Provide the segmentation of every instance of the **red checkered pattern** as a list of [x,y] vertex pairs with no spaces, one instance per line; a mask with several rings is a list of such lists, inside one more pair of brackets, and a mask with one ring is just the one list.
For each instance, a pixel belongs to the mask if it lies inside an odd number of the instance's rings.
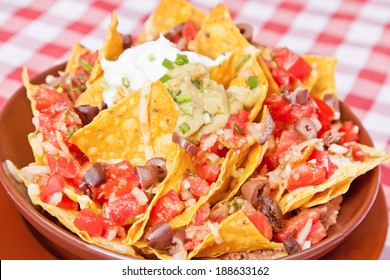
[[[254,37],[257,42],[273,46],[287,46],[299,53],[311,53],[336,57],[339,62],[337,67],[336,80],[340,98],[345,101],[362,121],[373,139],[376,147],[390,151],[390,0],[330,0],[326,1],[306,0],[227,0],[223,1],[211,0],[192,0],[196,5],[205,11],[221,1],[229,7],[236,22],[250,23],[254,28]],[[33,75],[67,59],[72,44],[77,41],[93,49],[101,48],[110,17],[110,12],[117,9],[119,20],[119,31],[137,36],[142,32],[143,24],[149,13],[154,10],[157,0],[131,0],[103,0],[99,1],[89,0],[1,0],[0,5],[0,108],[4,103],[21,84],[21,66],[25,64]],[[390,205],[390,164],[381,166],[383,189],[386,195],[388,205]],[[381,258],[390,260],[390,235]]]

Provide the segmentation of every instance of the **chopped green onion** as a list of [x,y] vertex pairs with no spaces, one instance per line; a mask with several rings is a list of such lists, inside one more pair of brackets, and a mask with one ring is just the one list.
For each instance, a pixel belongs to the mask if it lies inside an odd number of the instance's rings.
[[243,133],[239,126],[238,125],[234,123],[234,125],[233,126],[236,131],[241,135],[243,135]]
[[190,130],[190,126],[185,122],[183,123],[179,126],[179,130],[183,133],[181,134],[185,134]]
[[176,57],[175,63],[178,65],[183,65],[188,63],[189,61],[187,56],[182,54],[177,54],[177,59]]
[[73,89],[73,91],[75,91],[79,93],[83,92],[86,88],[86,85],[82,85],[78,87]]
[[202,88],[200,83],[199,79],[195,79],[193,82],[194,85],[199,89],[201,89]]
[[149,54],[148,59],[149,57],[149,61],[151,61],[151,62],[155,60],[155,58],[154,54]]
[[250,89],[253,89],[257,87],[258,83],[258,76],[250,76],[248,79],[248,85]]
[[88,72],[92,72],[92,68],[93,69],[91,65],[85,60],[82,60],[81,59],[80,64],[83,68],[85,70]]
[[174,63],[168,59],[166,58],[165,58],[162,63],[163,66],[170,70],[171,69],[174,67]]
[[164,75],[160,78],[160,80],[163,84],[164,83],[173,78],[169,75],[167,74],[166,74]]
[[107,81],[103,78],[99,80],[99,84],[103,89],[104,90],[108,88],[109,87]]
[[197,177],[197,175],[193,172],[191,170],[187,169],[188,175],[188,177],[192,179]]
[[127,88],[131,87],[130,86],[130,82],[127,77],[122,77],[122,85],[126,87]]
[[235,65],[235,71],[237,71],[250,59],[251,55],[250,54],[243,56]]
[[178,103],[183,103],[192,101],[192,96],[188,94],[179,94],[175,96],[174,95],[174,100]]
[[181,107],[181,108],[183,112],[187,115],[188,115],[192,116],[194,111],[192,106],[186,105],[184,106]]
[[202,88],[198,90],[201,92],[202,94],[205,90],[205,88]]
[[58,93],[61,93],[65,90],[61,87],[58,87],[57,90]]
[[271,60],[273,60],[275,56],[275,54],[272,50],[270,53]]

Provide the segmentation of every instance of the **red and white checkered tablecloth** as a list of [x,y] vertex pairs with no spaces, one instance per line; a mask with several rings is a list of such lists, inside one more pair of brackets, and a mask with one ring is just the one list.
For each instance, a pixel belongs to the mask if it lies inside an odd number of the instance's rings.
[[[325,1],[307,0],[193,0],[192,2],[205,11],[220,1],[228,6],[235,21],[249,23],[254,27],[254,37],[257,42],[273,46],[287,46],[296,52],[332,56],[338,59],[336,82],[340,98],[345,101],[362,121],[378,149],[390,150],[390,0],[329,0]],[[0,107],[21,85],[21,66],[26,65],[32,76],[66,60],[74,42],[79,42],[92,49],[101,49],[112,10],[117,10],[119,21],[119,31],[137,36],[141,33],[144,21],[157,4],[157,0],[0,0]],[[390,211],[390,163],[381,167],[383,188],[386,198],[388,207]],[[390,227],[386,243],[380,259],[390,259]]]

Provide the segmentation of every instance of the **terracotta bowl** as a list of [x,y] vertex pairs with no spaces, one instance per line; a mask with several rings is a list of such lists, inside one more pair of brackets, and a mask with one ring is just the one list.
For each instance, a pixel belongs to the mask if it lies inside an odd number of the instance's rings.
[[[4,165],[0,164],[0,180],[6,191],[20,213],[35,229],[39,240],[58,257],[64,259],[129,259],[129,257],[103,249],[97,246],[86,243],[77,236],[61,226],[56,220],[36,206],[31,203],[24,185],[17,182],[10,176]],[[378,193],[380,172],[378,167],[357,178],[344,198],[338,218],[338,223],[329,230],[328,237],[316,245],[302,252],[290,255],[282,259],[318,259],[338,246],[363,220],[372,206]],[[17,167],[22,167],[33,161],[33,156],[27,138],[27,134],[35,130],[32,124],[32,114],[29,101],[26,96],[25,88],[21,87],[8,101],[0,113],[0,162],[3,163],[7,159],[11,160]],[[341,102],[341,108],[343,120],[353,120],[360,128],[361,143],[372,146],[372,141],[361,123],[346,105]],[[52,68],[31,80],[33,84],[43,83],[47,74],[55,74],[65,68],[65,63]]]

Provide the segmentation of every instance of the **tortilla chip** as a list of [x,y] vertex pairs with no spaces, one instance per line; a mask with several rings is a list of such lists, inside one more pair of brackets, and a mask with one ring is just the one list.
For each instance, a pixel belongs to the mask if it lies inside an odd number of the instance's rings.
[[279,93],[280,91],[279,87],[275,81],[268,67],[265,62],[261,56],[262,55],[258,55],[257,58],[258,63],[262,70],[268,82],[268,93]]
[[326,57],[310,55],[304,55],[303,57],[305,61],[309,63],[316,72],[318,76],[315,82],[311,87],[310,94],[318,98],[323,99],[325,94],[333,94],[337,97],[338,96],[336,88],[335,83],[334,75],[337,62],[337,59],[330,57]]
[[270,249],[283,250],[284,248],[283,244],[270,241],[264,237],[242,211],[238,211],[227,218],[218,226],[218,231],[223,241],[223,243],[218,244],[215,240],[214,234],[209,233],[200,245],[188,255],[188,259],[196,257],[217,257],[226,253],[245,251],[252,251],[262,249]]
[[[205,203],[209,201],[214,201],[218,197],[225,193],[228,189],[232,178],[230,175],[230,171],[237,163],[240,159],[245,158],[245,156],[249,150],[248,148],[247,150],[241,152],[233,150],[229,150],[229,151],[224,159],[217,181],[211,184],[209,192],[205,195],[199,198],[194,206],[188,207],[179,215],[174,218],[170,223],[171,227],[175,229],[188,225],[191,221],[199,208]],[[181,165],[191,166],[192,170],[192,159],[189,157],[182,159]]]
[[243,36],[240,31],[231,18],[229,10],[223,4],[219,4],[210,9],[203,22],[200,30],[197,34],[194,40],[190,41],[188,47],[191,50],[214,59],[223,53],[231,52],[234,53],[243,50],[251,44]]
[[38,195],[32,186],[34,184],[28,185],[28,193],[33,203],[40,206],[53,217],[57,218],[60,223],[68,229],[79,236],[83,240],[91,244],[122,254],[137,258],[142,259],[142,257],[136,253],[133,247],[123,244],[121,239],[117,237],[110,241],[105,238],[93,236],[91,236],[85,231],[79,229],[75,226],[74,221],[78,215],[78,211],[74,210],[70,210],[62,209],[56,206],[42,202],[39,198]]
[[[369,155],[369,157],[365,162],[356,161],[339,168],[333,173],[331,177],[321,184],[314,186],[309,186],[296,189],[282,196],[279,202],[283,214],[298,208],[306,204],[317,194],[334,187],[338,191],[334,191],[339,195],[345,193],[348,189],[352,180],[385,162],[390,161],[390,153],[378,150],[374,148],[359,144],[358,144],[365,153]],[[326,196],[322,200],[318,200],[315,202],[319,204],[326,203],[333,196]],[[343,184],[345,188],[340,188]]]
[[[103,96],[102,94],[103,90],[99,83],[100,79],[99,78],[103,75],[103,71],[101,67],[101,63],[102,59],[112,60],[116,60],[123,51],[123,41],[121,35],[117,31],[118,22],[117,15],[116,11],[113,11],[111,19],[103,46],[101,50],[99,51],[98,58],[94,64],[89,78],[86,83],[87,88],[78,98],[75,102],[76,106],[84,105],[97,106],[100,108],[103,101]],[[77,59],[77,67],[79,62]]]
[[[140,104],[142,89],[127,96],[110,108],[104,110],[89,124],[75,132],[69,140],[80,148],[88,157],[92,162],[103,161],[129,160],[134,165],[144,164],[149,159],[146,154],[152,149],[153,156],[160,156],[164,158],[169,154],[169,147],[178,116],[174,101],[168,91],[159,80],[151,85],[150,92],[150,101],[146,104],[148,111],[147,115],[149,122],[142,125],[140,120],[140,116],[144,111]],[[150,126],[146,131],[147,135],[142,133],[142,129],[143,125]],[[145,144],[145,137],[148,141]]]
[[86,90],[79,96],[75,102],[75,106],[85,105],[96,106],[100,108],[103,100],[103,89],[100,85],[99,83],[100,79],[97,79],[96,81],[89,85],[88,85]]
[[80,63],[80,57],[86,53],[88,52],[92,52],[92,51],[78,43],[74,43],[72,49],[70,56],[70,57],[68,60],[65,70],[66,73],[74,73],[77,68],[79,67]]
[[144,27],[144,31],[137,40],[136,44],[139,44],[156,39],[160,33],[165,34],[173,28],[178,25],[187,21],[188,20],[192,20],[199,29],[205,16],[203,12],[193,5],[187,1],[183,0],[161,0],[159,4],[153,13],[149,17],[146,21]]
[[166,161],[167,169],[167,176],[164,180],[160,185],[156,193],[143,216],[137,219],[131,227],[128,232],[125,243],[131,245],[138,241],[142,236],[144,234],[144,230],[149,220],[150,213],[152,209],[159,199],[164,195],[171,190],[176,188],[177,191],[179,191],[180,185],[181,180],[184,173],[188,169],[193,170],[193,166],[188,166],[182,162],[183,158],[187,157],[188,155],[178,144],[172,143],[170,147],[171,154],[167,157]]

